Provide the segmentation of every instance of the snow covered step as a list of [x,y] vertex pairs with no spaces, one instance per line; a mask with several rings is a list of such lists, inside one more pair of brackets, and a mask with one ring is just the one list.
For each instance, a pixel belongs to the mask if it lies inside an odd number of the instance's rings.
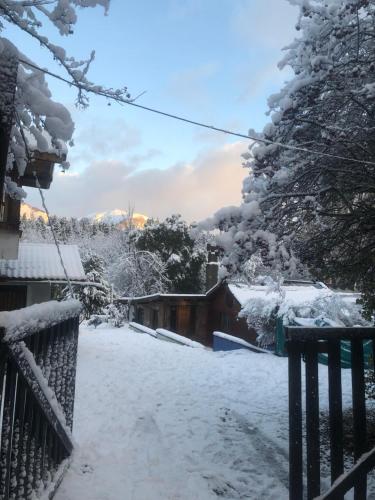
[[129,325],[130,329],[131,327],[132,329],[142,333],[145,333],[154,337],[157,337],[157,335],[156,331],[152,329],[138,323],[134,322],[130,322]]
[[185,337],[170,331],[160,328],[156,329],[157,338],[167,341],[172,342],[179,344],[195,348],[203,348],[205,347],[201,344]]

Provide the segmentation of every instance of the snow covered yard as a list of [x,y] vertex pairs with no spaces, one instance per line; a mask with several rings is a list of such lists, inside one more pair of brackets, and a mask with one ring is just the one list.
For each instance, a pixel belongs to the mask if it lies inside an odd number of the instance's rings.
[[176,500],[207,500],[216,498],[287,499],[288,468],[287,360],[266,354],[257,354],[244,350],[218,354],[205,349],[195,349],[161,341],[125,328],[117,329],[106,328],[91,330],[83,328],[80,335],[74,432],[78,447],[71,466],[56,496],[56,500]]

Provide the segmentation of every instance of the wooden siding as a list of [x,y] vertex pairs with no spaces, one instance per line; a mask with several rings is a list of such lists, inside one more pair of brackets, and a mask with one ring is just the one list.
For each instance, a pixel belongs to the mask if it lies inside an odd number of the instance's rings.
[[246,321],[238,317],[241,307],[225,283],[205,297],[194,297],[162,296],[133,303],[133,320],[139,322],[152,329],[163,328],[179,334],[208,346],[213,346],[213,331],[221,331],[240,338],[255,345],[257,335],[255,329],[248,327]]
[[237,300],[236,300],[226,284],[224,284],[216,289],[208,298],[208,323],[207,327],[210,332],[212,337],[212,331],[221,331],[240,338],[252,344],[256,345],[256,339],[257,335],[255,329],[248,327],[245,319],[238,317],[241,307]]

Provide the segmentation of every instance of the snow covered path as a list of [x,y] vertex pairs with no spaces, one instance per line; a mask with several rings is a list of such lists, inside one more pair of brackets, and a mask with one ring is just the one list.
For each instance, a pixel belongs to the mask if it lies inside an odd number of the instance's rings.
[[203,349],[194,349],[157,340],[149,336],[131,331],[126,328],[116,329],[103,328],[95,330],[82,329],[80,336],[74,432],[78,447],[71,467],[57,493],[56,500],[206,500],[218,498],[229,499],[287,499],[287,421],[287,361],[270,355],[239,351],[227,353],[216,353]]

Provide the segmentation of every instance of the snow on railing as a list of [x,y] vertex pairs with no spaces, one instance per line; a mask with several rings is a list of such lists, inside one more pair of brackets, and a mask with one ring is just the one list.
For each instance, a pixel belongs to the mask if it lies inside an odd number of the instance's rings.
[[1,343],[0,370],[0,398],[3,406],[0,414],[1,436],[0,461],[0,498],[33,498],[54,490],[60,482],[62,473],[66,470],[73,447],[71,435],[73,416],[80,305],[78,301],[57,302],[53,301],[11,312],[0,313],[0,339]]
[[6,311],[0,312],[0,328],[5,329],[5,340],[10,341],[18,340],[23,337],[25,333],[30,333],[39,331],[53,326],[67,319],[78,316],[82,307],[79,301],[73,299],[65,301],[51,301],[34,305],[13,311]]

